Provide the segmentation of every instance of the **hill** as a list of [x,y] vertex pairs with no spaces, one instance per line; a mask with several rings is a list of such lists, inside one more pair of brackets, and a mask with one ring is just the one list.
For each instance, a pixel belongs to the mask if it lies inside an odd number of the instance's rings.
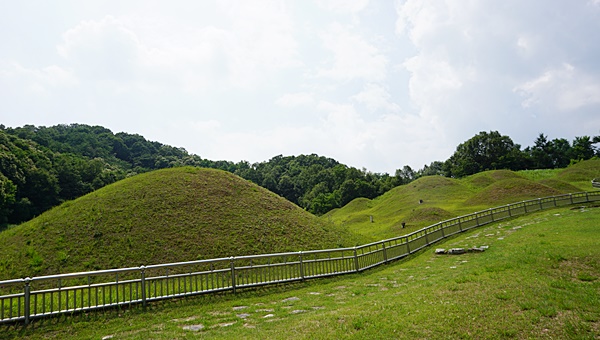
[[592,178],[600,177],[600,159],[591,159],[574,164],[564,169],[542,170],[531,170],[514,172],[509,170],[495,170],[487,171],[459,179],[448,178],[440,176],[428,176],[422,177],[408,184],[399,186],[372,200],[360,198],[339,209],[333,210],[321,217],[351,231],[373,239],[383,239],[401,235],[449,218],[492,207],[523,200],[574,192],[594,190],[590,182]]
[[80,198],[65,203],[28,222],[0,233],[0,279],[28,276],[171,262],[252,254],[328,248],[353,245],[362,241],[316,217],[277,195],[246,180],[222,170],[182,167],[155,171],[138,175],[114,183]]

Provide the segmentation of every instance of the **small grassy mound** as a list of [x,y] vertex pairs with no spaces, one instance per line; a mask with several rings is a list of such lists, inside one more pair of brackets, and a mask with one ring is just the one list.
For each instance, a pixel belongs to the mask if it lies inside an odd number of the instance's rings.
[[573,185],[564,181],[553,178],[548,178],[550,179],[544,179],[537,182],[540,184],[542,184],[547,186],[558,190],[562,192],[568,192],[572,193],[581,191],[580,189]]
[[523,178],[523,177],[512,171],[506,170],[492,170],[490,171],[485,171],[468,177],[464,179],[464,184],[469,185],[475,188],[484,188],[498,181],[509,179]]
[[185,167],[156,171],[131,177],[50,210],[32,221],[0,233],[0,279],[141,265],[254,254],[328,248],[353,245],[363,241],[341,230],[325,220],[319,219],[279,196],[248,181],[224,171]]
[[561,191],[542,184],[534,182],[521,178],[512,178],[498,181],[486,187],[463,203],[467,206],[481,206],[500,205],[522,200],[549,196],[561,194]]
[[586,187],[586,190],[591,190],[591,181],[592,179],[600,176],[600,159],[593,159],[585,161],[579,162],[565,169],[557,174],[557,178],[561,180],[573,183],[578,184],[578,187]]
[[406,216],[406,223],[416,223],[425,222],[428,224],[432,224],[441,221],[449,219],[456,216],[455,215],[443,209],[436,207],[426,207],[415,209],[410,213]]

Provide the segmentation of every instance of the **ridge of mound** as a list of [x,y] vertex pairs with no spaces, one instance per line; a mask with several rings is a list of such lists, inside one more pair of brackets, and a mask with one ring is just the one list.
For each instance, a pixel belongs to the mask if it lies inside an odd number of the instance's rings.
[[421,208],[415,209],[408,214],[406,218],[406,222],[409,223],[426,222],[431,224],[445,220],[455,217],[453,214],[441,208],[437,207],[425,207]]
[[486,187],[465,201],[463,205],[472,206],[494,206],[530,199],[561,194],[561,191],[551,187],[522,178],[513,178],[498,181]]
[[547,178],[549,179],[543,179],[536,182],[558,190],[564,193],[573,193],[581,191],[580,189],[573,185],[567,182],[557,179],[551,178]]
[[579,162],[568,167],[563,170],[557,174],[557,178],[564,181],[571,182],[582,182],[586,184],[590,183],[592,179],[600,176],[600,159],[592,159],[580,162]]
[[484,188],[498,181],[505,180],[505,179],[524,178],[516,173],[512,171],[508,170],[489,170],[469,176],[463,180],[464,182],[476,188]]
[[237,176],[220,170],[183,167],[154,171],[125,179],[55,208],[28,222],[0,233],[0,279],[141,265],[254,254],[329,248],[359,244],[358,238],[307,212],[281,197]]

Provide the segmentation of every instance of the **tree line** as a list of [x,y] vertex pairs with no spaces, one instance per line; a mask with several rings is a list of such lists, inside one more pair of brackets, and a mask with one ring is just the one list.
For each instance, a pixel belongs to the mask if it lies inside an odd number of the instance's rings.
[[482,132],[458,146],[454,154],[446,161],[435,161],[419,170],[414,170],[406,165],[392,175],[385,173],[374,173],[342,164],[333,159],[317,155],[276,156],[267,161],[256,163],[206,160],[183,149],[147,140],[140,135],[121,132],[115,134],[105,127],[77,124],[47,127],[29,125],[10,129],[0,124],[0,225],[15,224],[28,220],[65,201],[73,199],[129,176],[157,169],[190,165],[225,170],[236,174],[278,194],[312,213],[319,215],[344,205],[358,197],[374,198],[399,185],[406,184],[422,176],[433,175],[460,177],[491,169],[540,169],[564,167],[574,160],[588,159],[600,155],[594,144],[600,142],[599,137],[577,136],[572,144],[564,139],[549,140],[541,133],[532,146],[523,150],[507,136],[502,136],[496,131]]

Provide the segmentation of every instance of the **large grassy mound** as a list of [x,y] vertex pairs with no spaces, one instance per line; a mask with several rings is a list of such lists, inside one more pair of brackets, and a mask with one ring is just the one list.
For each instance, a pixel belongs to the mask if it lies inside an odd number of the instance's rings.
[[381,196],[372,200],[362,198],[353,201],[344,207],[330,212],[322,217],[348,229],[376,240],[402,235],[442,220],[476,211],[514,202],[559,194],[593,190],[591,179],[600,176],[600,160],[594,159],[575,164],[565,169],[518,171],[500,170],[486,171],[461,179],[454,179],[437,176],[422,177],[411,183],[393,189]]
[[279,196],[250,182],[224,171],[186,167],[152,172],[135,176],[113,184],[78,199],[59,206],[24,224],[0,233],[0,279],[47,274],[100,269],[241,255],[329,248],[352,245],[365,241],[354,237],[325,220],[321,220]]

